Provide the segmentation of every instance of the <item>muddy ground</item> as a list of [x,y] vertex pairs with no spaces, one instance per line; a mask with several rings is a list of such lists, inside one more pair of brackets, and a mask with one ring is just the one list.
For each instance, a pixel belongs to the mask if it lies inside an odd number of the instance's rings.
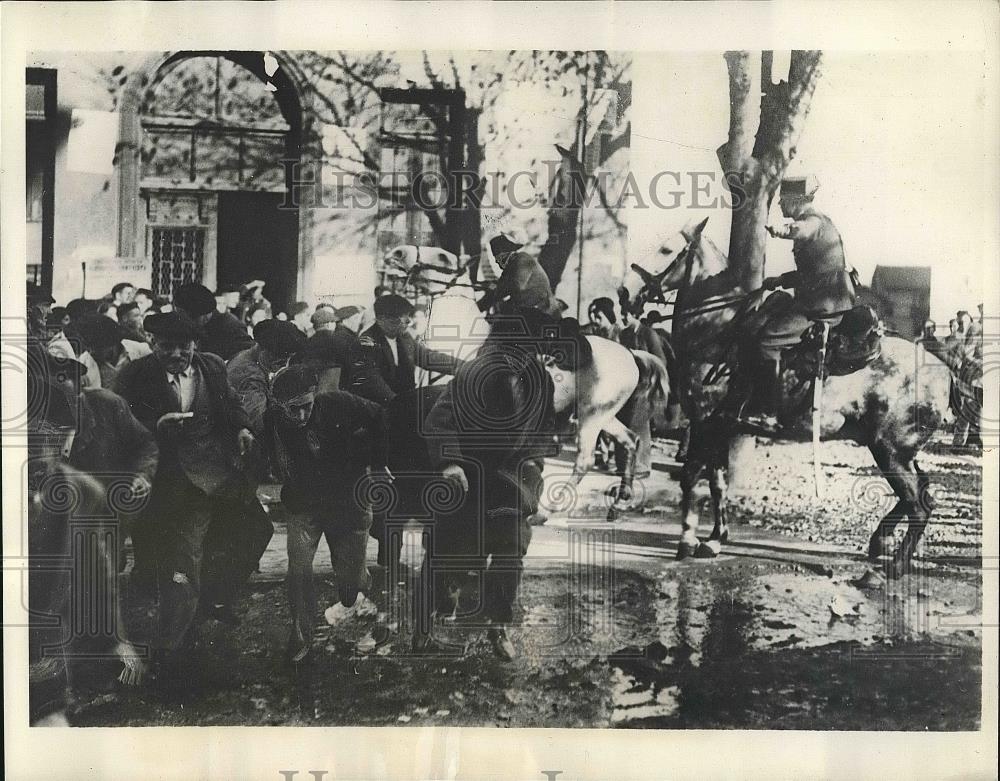
[[[534,528],[521,595],[520,625],[511,632],[520,657],[511,664],[494,659],[474,618],[479,589],[472,575],[463,593],[462,619],[436,628],[453,652],[435,657],[414,657],[409,651],[408,598],[412,585],[405,575],[394,600],[387,600],[383,572],[374,566],[376,610],[329,623],[320,614],[317,650],[309,662],[294,667],[283,659],[289,620],[283,587],[285,535],[281,522],[240,610],[241,626],[204,623],[191,659],[189,692],[167,696],[153,688],[106,687],[97,676],[79,681],[71,717],[78,725],[395,725],[940,730],[977,729],[981,706],[981,460],[937,446],[921,460],[934,482],[938,509],[913,575],[886,583],[862,556],[872,527],[893,502],[865,451],[847,443],[824,445],[825,501],[815,499],[809,446],[761,444],[730,501],[733,522],[730,540],[719,559],[674,561],[679,530],[676,442],[661,440],[656,443],[653,477],[643,483],[643,505],[611,525],[604,522],[609,474],[592,473],[573,497],[551,492],[548,522]],[[326,547],[321,545],[316,564],[321,607],[335,602]],[[139,636],[151,627],[155,606],[138,598],[130,605],[130,619]],[[408,535],[404,562],[415,568],[421,554],[417,532]],[[553,485],[570,467],[562,458],[546,467]],[[388,642],[376,646],[371,633],[388,624]],[[703,537],[711,529],[708,509],[703,510]]]

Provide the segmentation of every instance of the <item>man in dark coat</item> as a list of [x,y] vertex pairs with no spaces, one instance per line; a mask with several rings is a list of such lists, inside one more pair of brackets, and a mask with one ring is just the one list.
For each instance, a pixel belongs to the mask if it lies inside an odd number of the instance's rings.
[[307,341],[302,353],[303,362],[311,366],[318,374],[320,390],[350,390],[352,381],[351,372],[351,361],[358,349],[358,329],[363,313],[358,306],[346,306],[338,309],[330,306],[317,307],[312,317],[314,332]]
[[531,532],[527,518],[537,511],[542,488],[543,457],[556,453],[552,381],[540,358],[536,339],[541,329],[503,334],[497,325],[475,358],[464,365],[435,404],[424,422],[430,460],[451,487],[451,496],[439,497],[439,492],[425,492],[436,497],[432,511],[434,519],[418,592],[414,650],[419,652],[433,646],[432,629],[433,615],[451,612],[456,606],[454,573],[474,569],[483,570],[481,602],[491,644],[497,656],[508,661],[516,655],[506,630],[511,621]]
[[[228,516],[239,515],[248,498],[240,462],[254,443],[246,414],[227,381],[225,365],[219,356],[194,350],[199,333],[193,322],[180,312],[151,315],[145,321],[146,330],[153,336],[153,354],[128,365],[118,376],[118,392],[128,401],[135,416],[156,436],[160,449],[160,460],[153,483],[150,505],[143,519],[156,539],[158,584],[160,595],[160,633],[156,644],[164,659],[164,673],[181,674],[178,652],[189,637],[203,594],[203,562],[206,534],[213,523],[235,530],[241,527]],[[233,583],[223,584],[221,575],[212,579],[212,586],[227,594]],[[243,546],[256,550],[261,541],[246,541]],[[224,608],[224,603],[214,602],[211,607]],[[256,533],[255,526],[244,533]]]
[[439,373],[455,374],[463,362],[451,355],[429,349],[415,340],[407,331],[414,306],[401,296],[390,294],[377,299],[374,304],[376,322],[361,335],[351,363],[351,391],[385,406],[399,393],[411,390],[416,386],[415,371],[416,367]]
[[814,176],[785,178],[781,183],[779,202],[783,215],[790,220],[784,227],[767,227],[773,237],[792,240],[796,270],[763,280],[762,288],[772,290],[780,287],[794,289],[794,298],[789,305],[768,316],[757,336],[758,353],[750,356],[747,368],[756,379],[754,390],[758,398],[755,408],[760,414],[752,416],[752,421],[764,429],[775,429],[777,421],[771,412],[782,404],[781,371],[781,356],[784,350],[799,343],[805,331],[816,321],[826,321],[831,328],[839,324],[844,314],[853,308],[857,297],[853,275],[847,267],[841,235],[831,219],[813,207],[813,198],[818,186]]
[[553,294],[548,276],[536,259],[526,253],[519,251],[523,246],[504,233],[493,238],[490,242],[491,251],[502,272],[495,288],[487,293],[478,303],[480,311],[486,311],[495,306],[500,311],[512,312],[522,308],[536,309],[554,316],[561,314],[561,306]]
[[199,328],[201,333],[198,345],[199,351],[203,353],[213,353],[228,361],[241,351],[250,348],[254,343],[243,323],[230,313],[218,312],[215,295],[205,286],[195,283],[189,283],[178,288],[174,294],[173,304],[180,311],[184,312]]
[[272,402],[265,416],[267,443],[272,464],[282,480],[281,503],[287,512],[288,572],[286,582],[292,621],[288,649],[293,662],[301,661],[311,651],[315,625],[316,603],[313,579],[313,562],[321,535],[326,537],[335,570],[340,605],[350,609],[360,594],[371,586],[365,562],[366,545],[373,517],[363,484],[369,470],[385,475],[387,440],[384,410],[377,404],[344,391],[317,392],[317,376],[309,366],[293,365],[278,372],[274,377]]

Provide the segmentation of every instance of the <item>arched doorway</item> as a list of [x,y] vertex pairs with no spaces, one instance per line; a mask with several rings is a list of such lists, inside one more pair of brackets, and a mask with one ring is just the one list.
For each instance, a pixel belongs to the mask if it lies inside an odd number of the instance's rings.
[[120,198],[119,227],[119,255],[144,258],[151,268],[151,287],[157,294],[170,295],[178,285],[194,280],[214,289],[262,278],[267,284],[266,295],[279,308],[300,297],[304,268],[311,259],[308,213],[302,208],[284,208],[291,170],[284,161],[302,159],[304,129],[301,83],[290,59],[260,52],[187,51],[168,54],[149,63],[142,73],[135,75],[123,99],[119,170]]

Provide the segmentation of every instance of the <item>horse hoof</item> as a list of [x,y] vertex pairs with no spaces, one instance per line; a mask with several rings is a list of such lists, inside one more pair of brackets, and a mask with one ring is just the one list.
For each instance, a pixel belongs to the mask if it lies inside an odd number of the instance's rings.
[[679,542],[676,557],[677,560],[682,560],[691,557],[695,557],[701,543],[695,544],[683,542]]
[[868,548],[868,559],[871,561],[878,561],[885,553],[885,541],[883,537],[879,536],[873,536],[870,540]]
[[701,543],[694,552],[694,558],[704,559],[715,558],[718,556],[719,552],[716,548],[722,546],[713,546],[709,543]]
[[620,514],[618,509],[614,507],[610,507],[608,511],[606,521],[610,523],[618,520]]

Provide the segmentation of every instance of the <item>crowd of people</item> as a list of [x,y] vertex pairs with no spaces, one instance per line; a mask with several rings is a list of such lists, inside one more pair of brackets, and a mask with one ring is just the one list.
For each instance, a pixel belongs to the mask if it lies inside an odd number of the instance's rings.
[[[265,298],[263,285],[252,282],[238,295],[192,283],[179,286],[168,301],[123,282],[102,300],[77,299],[61,307],[40,288],[28,285],[29,374],[30,414],[29,522],[33,561],[69,554],[73,515],[98,504],[111,534],[100,537],[100,563],[90,587],[114,600],[114,618],[100,640],[72,638],[122,662],[120,681],[184,689],[192,679],[189,654],[204,620],[239,623],[239,596],[273,536],[273,525],[257,494],[261,482],[279,481],[288,537],[289,659],[298,663],[310,655],[317,612],[312,567],[320,536],[325,536],[331,550],[341,608],[348,609],[372,587],[365,558],[368,535],[382,523],[364,489],[365,481],[394,480],[387,463],[390,422],[412,407],[419,369],[458,377],[436,392],[427,421],[438,439],[418,459],[466,499],[440,511],[440,529],[425,554],[413,647],[418,652],[436,649],[429,623],[455,593],[430,571],[444,557],[467,555],[485,570],[483,585],[490,640],[497,655],[512,659],[515,651],[507,635],[530,531],[525,519],[539,509],[543,444],[552,449],[552,384],[528,333],[485,345],[473,362],[429,349],[422,340],[427,311],[387,289],[378,289],[371,307],[296,304],[283,317]],[[65,642],[61,629],[38,620],[31,627],[32,723],[64,723],[67,670],[94,656],[51,653]],[[132,625],[116,594],[156,600],[158,624],[153,637],[141,638],[153,650],[148,661],[135,651]],[[69,582],[56,584],[50,572],[32,581],[32,605],[59,614],[81,603]],[[493,431],[498,409],[528,422],[516,431]],[[485,510],[485,556],[466,515]],[[77,499],[73,507],[50,500],[66,484]],[[549,393],[525,395],[524,388],[549,388]],[[535,478],[527,487],[522,475],[529,465]],[[535,261],[518,252],[518,269]],[[128,588],[109,587],[119,577]]]
[[918,340],[929,352],[944,361],[953,373],[951,403],[955,418],[952,445],[957,450],[981,450],[983,446],[980,429],[983,400],[983,304],[978,304],[978,319],[974,319],[968,311],[960,309],[948,323],[949,333],[942,339],[936,338],[937,324],[931,318],[925,321],[923,331]]
[[[544,365],[544,347],[554,325],[574,338],[590,333],[651,354],[672,370],[676,359],[662,316],[602,297],[591,301],[585,326],[562,316],[567,307],[555,297],[537,260],[504,235],[489,243],[502,276],[479,304],[491,319],[491,334],[474,358],[465,361],[426,346],[427,310],[384,287],[376,288],[371,308],[297,302],[284,312],[274,308],[260,280],[216,293],[195,282],[177,286],[169,300],[122,282],[101,300],[76,299],[61,307],[40,288],[28,285],[30,464],[28,472],[31,563],[31,606],[43,615],[86,603],[44,565],[53,556],[70,556],[73,513],[105,518],[115,534],[100,536],[92,587],[115,601],[94,633],[67,644],[58,625],[31,623],[32,723],[59,723],[65,709],[67,659],[50,648],[86,646],[82,659],[111,654],[122,662],[121,681],[183,688],[191,680],[188,655],[203,620],[239,623],[239,596],[273,537],[273,525],[257,494],[261,483],[278,481],[287,525],[289,632],[286,656],[297,664],[312,655],[317,609],[312,567],[320,538],[325,536],[332,554],[339,606],[347,611],[372,588],[365,552],[369,535],[379,539],[379,565],[398,563],[398,539],[388,534],[387,515],[373,506],[374,483],[395,481],[389,463],[409,447],[420,451],[408,464],[446,481],[460,500],[436,509],[418,580],[412,645],[415,652],[435,651],[434,618],[454,612],[459,588],[449,572],[481,569],[482,608],[492,649],[501,659],[514,659],[515,649],[507,635],[542,486],[542,472],[557,430],[551,377]],[[978,323],[960,312],[948,338],[939,343],[929,322],[922,340],[927,349],[947,361],[982,407],[982,307]],[[156,599],[158,620],[149,666],[137,653],[112,581],[126,578],[129,592]],[[647,394],[634,394],[618,416],[639,438],[635,475],[649,475],[652,409]],[[975,417],[961,415],[955,441],[971,445],[980,437]],[[419,370],[454,377],[444,386],[418,389]],[[67,483],[76,506],[52,500]],[[615,467],[624,472],[624,453],[615,453]]]

